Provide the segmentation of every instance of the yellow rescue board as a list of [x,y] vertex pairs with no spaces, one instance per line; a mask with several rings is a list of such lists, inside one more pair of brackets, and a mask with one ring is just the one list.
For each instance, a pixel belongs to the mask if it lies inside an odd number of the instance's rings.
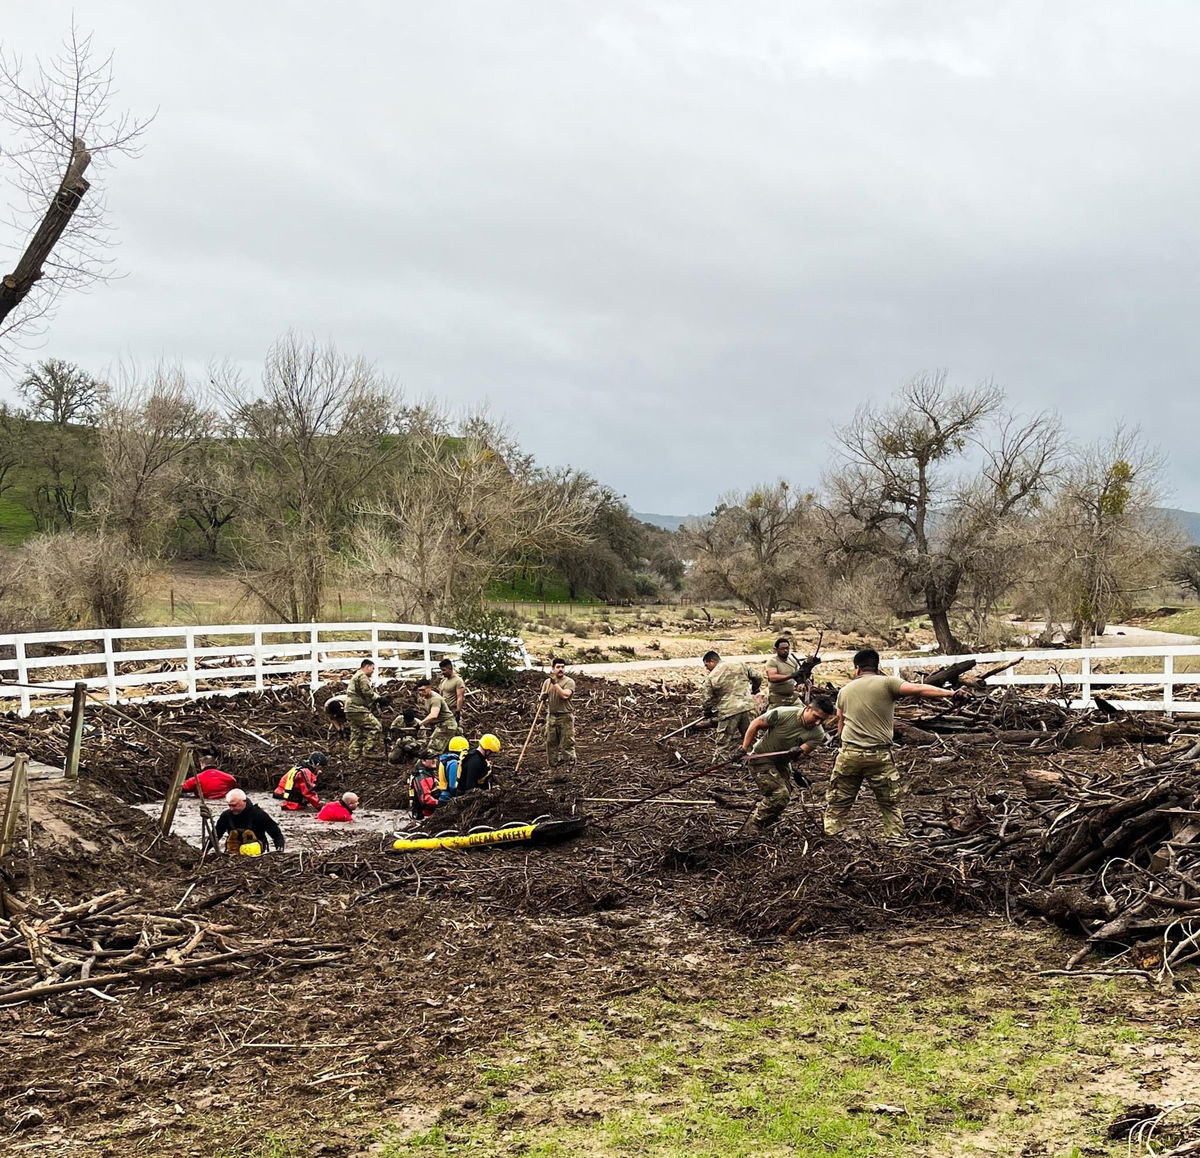
[[537,825],[530,824],[513,827],[464,835],[407,839],[402,838],[395,841],[392,846],[392,850],[397,852],[448,849],[461,849],[493,844],[520,842],[531,838]]

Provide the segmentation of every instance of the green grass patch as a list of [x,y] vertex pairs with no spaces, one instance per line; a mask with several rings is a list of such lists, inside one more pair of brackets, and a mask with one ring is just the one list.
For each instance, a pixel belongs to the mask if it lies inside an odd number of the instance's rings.
[[1144,621],[1139,621],[1138,626],[1148,629],[1200,636],[1200,607],[1179,610],[1167,615]]
[[[1068,1155],[1077,1143],[1093,1154],[1125,1152],[1103,1138],[1111,1107],[1105,1098],[1084,1096],[1071,1082],[1136,1034],[1117,1019],[1088,1017],[1073,991],[1047,989],[1025,995],[1020,1009],[1002,1010],[987,992],[914,1001],[911,993],[883,994],[831,977],[791,977],[749,991],[742,1002],[685,1004],[660,996],[629,999],[607,1009],[605,1018],[563,1030],[533,1046],[509,1043],[497,1056],[463,1074],[463,1090],[479,1090],[477,1108],[447,1113],[433,1129],[405,1137],[385,1135],[381,1158],[468,1153],[486,1155],[821,1155],[827,1158],[877,1158],[935,1153],[971,1154],[971,1136],[986,1128],[991,1152],[1017,1153],[1028,1141],[1048,1146],[1044,1153]],[[1043,1114],[1070,1144],[1037,1133]]]

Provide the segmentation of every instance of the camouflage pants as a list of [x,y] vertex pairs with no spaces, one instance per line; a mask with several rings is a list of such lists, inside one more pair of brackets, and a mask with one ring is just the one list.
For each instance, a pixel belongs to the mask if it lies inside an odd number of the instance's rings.
[[791,769],[790,763],[785,760],[771,761],[763,760],[754,763],[756,784],[761,798],[746,823],[751,826],[768,826],[774,824],[781,816],[790,800],[791,788],[789,781]]
[[429,736],[428,749],[433,755],[441,755],[447,751],[449,742],[453,738],[463,734],[456,720],[453,717],[448,721],[435,725]]
[[576,759],[572,714],[568,712],[548,713],[546,720],[545,741],[547,763],[550,768],[562,763],[573,763]]
[[897,837],[903,834],[904,824],[898,801],[900,790],[900,777],[893,760],[890,747],[860,748],[843,744],[834,764],[826,794],[824,829],[827,834],[835,834],[841,830],[864,783],[872,790],[881,812],[885,837]]
[[716,725],[714,754],[713,759],[714,764],[724,763],[732,759],[740,751],[742,740],[753,717],[749,710],[719,719]]
[[351,758],[373,754],[378,747],[379,754],[383,754],[382,729],[380,722],[372,712],[361,709],[347,709],[347,721],[350,731],[348,753]]

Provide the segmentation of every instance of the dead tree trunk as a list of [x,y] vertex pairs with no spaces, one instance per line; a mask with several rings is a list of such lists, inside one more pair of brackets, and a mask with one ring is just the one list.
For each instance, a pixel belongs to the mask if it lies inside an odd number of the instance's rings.
[[42,276],[44,264],[66,228],[90,186],[83,174],[92,158],[82,139],[74,138],[71,159],[58,191],[53,198],[40,224],[30,240],[14,271],[0,279],[0,323],[19,305]]

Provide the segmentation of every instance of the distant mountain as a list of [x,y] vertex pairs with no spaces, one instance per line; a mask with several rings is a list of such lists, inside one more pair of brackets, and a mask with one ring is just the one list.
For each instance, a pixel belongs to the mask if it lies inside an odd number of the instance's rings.
[[1181,528],[1191,544],[1200,544],[1200,513],[1172,508],[1160,508],[1161,513],[1169,517]]
[[[1192,544],[1200,544],[1200,512],[1196,512],[1171,508],[1159,508],[1160,512],[1168,517],[1179,526]],[[634,517],[646,523],[671,531],[676,531],[685,523],[699,516],[680,516],[633,512]]]
[[683,516],[663,515],[650,513],[632,512],[634,518],[646,523],[670,531],[677,531],[683,524],[698,516]]

